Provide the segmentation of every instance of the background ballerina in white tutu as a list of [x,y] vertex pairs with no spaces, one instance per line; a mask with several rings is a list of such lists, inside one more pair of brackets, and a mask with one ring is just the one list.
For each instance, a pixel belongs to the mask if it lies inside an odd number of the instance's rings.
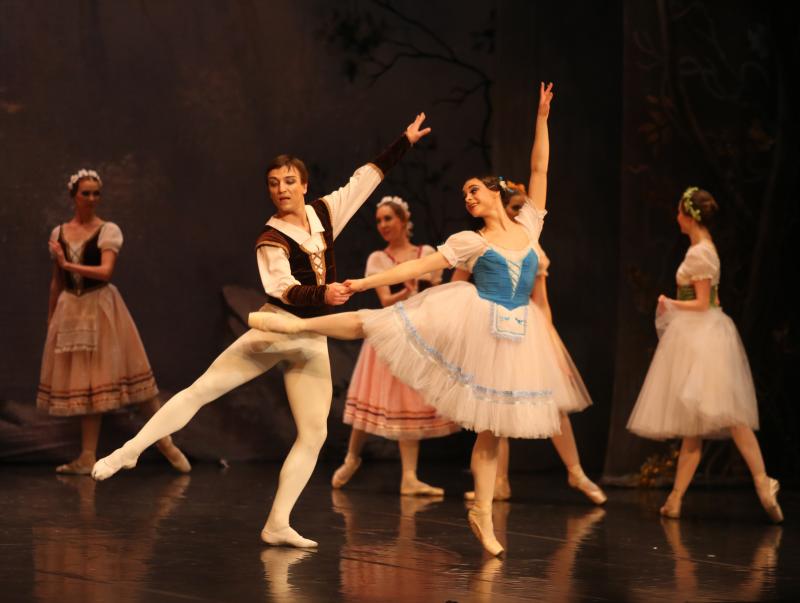
[[660,339],[642,388],[628,423],[628,429],[640,436],[653,439],[683,438],[681,446],[673,489],[660,511],[662,515],[673,518],[680,517],[682,498],[700,462],[703,438],[732,438],[745,460],[752,475],[760,502],[773,522],[782,522],[783,514],[777,501],[778,481],[767,476],[761,451],[754,432],[758,427],[757,401],[747,356],[734,323],[721,309],[719,302],[720,260],[710,232],[718,206],[711,194],[692,186],[684,192],[678,204],[677,221],[682,233],[689,237],[691,244],[676,274],[677,300],[659,295],[656,326]]

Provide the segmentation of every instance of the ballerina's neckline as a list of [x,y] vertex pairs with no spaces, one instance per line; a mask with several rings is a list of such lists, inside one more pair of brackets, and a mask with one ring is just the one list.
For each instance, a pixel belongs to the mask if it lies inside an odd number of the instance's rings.
[[64,232],[64,228],[68,223],[64,223],[61,228],[61,235],[63,239],[66,244],[73,248],[79,248],[83,246],[88,242],[98,235],[100,231],[107,222],[103,220],[97,227],[96,229],[92,231],[90,235],[78,242],[74,242],[68,239],[67,238]]
[[529,242],[527,245],[520,248],[514,248],[506,247],[502,245],[489,241],[480,230],[474,232],[476,232],[489,246],[498,247],[501,249],[512,252],[521,252],[527,249],[533,249],[532,244]]

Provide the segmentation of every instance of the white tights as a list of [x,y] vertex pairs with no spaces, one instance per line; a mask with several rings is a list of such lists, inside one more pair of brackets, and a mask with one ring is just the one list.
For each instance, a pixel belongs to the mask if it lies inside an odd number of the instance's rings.
[[312,335],[284,335],[251,329],[220,354],[204,374],[191,385],[171,398],[144,426],[137,435],[125,444],[125,450],[137,456],[150,445],[184,427],[200,408],[242,384],[264,373],[281,360],[288,362],[289,366],[284,375],[284,381],[291,410],[297,427],[297,437],[281,469],[278,488],[265,528],[274,533],[289,527],[290,513],[313,471],[321,448],[327,436],[327,417],[330,409],[332,390],[327,344],[324,337]]

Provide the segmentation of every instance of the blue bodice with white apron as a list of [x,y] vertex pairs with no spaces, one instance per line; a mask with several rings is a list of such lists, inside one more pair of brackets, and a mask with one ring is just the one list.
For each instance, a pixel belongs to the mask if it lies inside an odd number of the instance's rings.
[[491,319],[491,331],[493,335],[514,340],[522,338],[526,334],[528,305],[535,281],[538,265],[538,257],[532,248],[520,260],[514,261],[509,259],[491,247],[475,261],[472,271],[478,295],[492,304]]

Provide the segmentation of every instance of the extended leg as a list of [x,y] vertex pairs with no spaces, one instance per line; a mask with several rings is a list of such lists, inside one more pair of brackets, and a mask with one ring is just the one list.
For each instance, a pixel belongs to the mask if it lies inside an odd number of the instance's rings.
[[744,458],[753,477],[758,496],[766,512],[774,523],[779,523],[783,521],[783,513],[777,501],[777,494],[779,490],[779,485],[778,481],[767,476],[761,450],[753,430],[745,426],[737,426],[730,429],[735,444]]
[[574,435],[568,415],[562,413],[560,422],[561,428],[561,434],[551,436],[551,440],[568,472],[568,482],[570,486],[581,491],[596,504],[606,503],[607,497],[600,487],[593,482],[587,477],[582,469]]
[[402,474],[400,490],[402,495],[419,496],[443,496],[445,491],[441,488],[431,486],[419,480],[417,476],[417,469],[420,440],[412,439],[406,440],[399,440],[398,444],[401,458]]
[[332,477],[332,487],[336,489],[340,488],[347,484],[361,465],[361,452],[366,441],[367,437],[367,433],[361,430],[353,428],[349,439],[348,450],[344,462],[334,473]]
[[275,312],[254,312],[249,315],[248,322],[251,327],[268,332],[286,333],[313,332],[333,338],[347,340],[364,338],[363,325],[357,312],[347,312],[305,319]]
[[102,480],[111,476],[121,469],[134,467],[138,456],[149,446],[184,427],[201,407],[240,385],[263,373],[274,365],[282,356],[268,352],[273,341],[267,334],[251,329],[222,352],[202,376],[191,385],[171,398],[143,427],[135,437],[130,440],[121,448],[96,463],[92,473],[95,479]]
[[661,515],[672,518],[678,518],[680,515],[680,510],[683,496],[687,489],[696,471],[701,457],[702,447],[702,440],[698,437],[685,437],[682,442],[673,489],[664,505],[660,509]]
[[308,481],[315,467],[320,450],[327,436],[327,419],[331,403],[332,389],[327,348],[323,347],[319,352],[312,355],[308,359],[295,365],[285,373],[285,382],[288,399],[297,428],[297,437],[281,469],[278,488],[273,504],[262,533],[262,538],[267,544],[295,546],[303,548],[317,546],[316,542],[302,537],[290,527],[290,514],[298,498]]
[[80,419],[81,429],[81,452],[78,458],[66,464],[61,465],[56,468],[56,473],[85,475],[89,474],[96,459],[96,453],[102,419],[102,414],[82,415]]
[[[187,473],[191,471],[191,465],[186,457],[183,453],[174,443],[171,436],[166,436],[156,441],[156,446],[161,454],[166,458],[173,468],[182,473]],[[142,404],[140,407],[152,417],[160,408],[160,400],[156,397]]]
[[492,501],[496,476],[498,439],[491,431],[483,431],[477,435],[472,454],[471,465],[475,487],[475,502],[468,514],[468,522],[473,532],[480,541],[486,551],[495,556],[500,555],[503,551],[503,547],[497,540],[494,534],[492,519]]

